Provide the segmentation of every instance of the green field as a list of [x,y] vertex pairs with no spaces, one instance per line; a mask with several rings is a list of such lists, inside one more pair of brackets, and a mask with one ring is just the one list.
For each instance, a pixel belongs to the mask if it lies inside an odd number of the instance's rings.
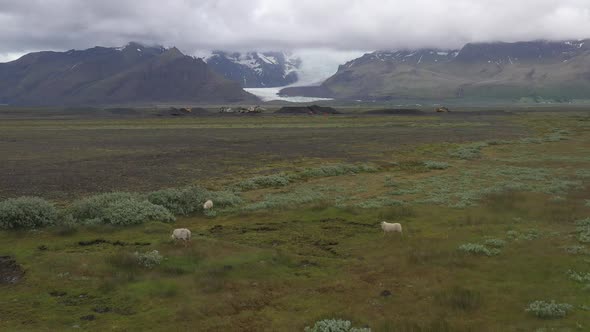
[[[468,114],[420,116],[367,116],[356,112],[335,116],[215,116],[184,118],[85,116],[51,113],[0,111],[0,199],[39,195],[59,207],[58,225],[33,229],[0,230],[0,256],[12,256],[25,271],[24,278],[16,284],[0,284],[0,331],[60,331],[80,329],[94,331],[302,331],[321,319],[338,318],[378,331],[590,331],[590,113],[583,110],[554,110],[542,112],[517,111],[502,115]],[[170,223],[151,220],[129,226],[114,226],[75,215],[82,199],[109,192],[131,192],[129,200],[151,200],[159,189],[198,186],[218,204],[206,214],[198,208],[202,202],[187,202],[198,207]],[[540,318],[524,310],[537,299],[571,305],[565,317]],[[182,227],[190,228],[194,237],[187,247],[170,240],[171,230]],[[140,264],[135,255],[155,250],[162,254],[162,261],[150,267]],[[383,234],[378,223],[383,220],[402,223],[405,235]]]

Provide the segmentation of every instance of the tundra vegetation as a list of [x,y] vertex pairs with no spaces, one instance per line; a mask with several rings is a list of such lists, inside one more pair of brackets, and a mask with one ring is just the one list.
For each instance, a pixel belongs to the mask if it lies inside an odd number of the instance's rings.
[[[240,331],[284,331],[582,331],[590,329],[590,249],[590,172],[590,118],[585,110],[518,111],[508,115],[461,115],[460,111],[436,116],[279,116],[193,117],[189,119],[93,117],[65,110],[0,110],[0,256],[9,256],[25,271],[24,278],[13,284],[0,284],[0,331],[57,331],[75,329],[94,331],[157,330]],[[404,237],[383,236],[380,221],[403,224]],[[177,245],[169,234],[179,227],[192,231],[192,240],[187,246]],[[204,211],[203,203],[210,198],[214,208]]]

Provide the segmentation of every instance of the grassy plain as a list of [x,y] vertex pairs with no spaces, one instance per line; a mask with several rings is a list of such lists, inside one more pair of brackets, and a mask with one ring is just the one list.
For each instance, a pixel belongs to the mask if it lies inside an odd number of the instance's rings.
[[[80,197],[108,191],[140,192],[196,184],[215,190],[231,188],[245,200],[240,206],[216,210],[214,218],[198,214],[179,218],[173,225],[155,222],[131,227],[83,226],[72,228],[53,227],[30,231],[0,231],[0,255],[12,255],[26,270],[26,278],[17,285],[0,285],[0,331],[51,331],[75,329],[102,331],[168,330],[217,331],[299,331],[323,318],[343,318],[376,331],[581,331],[590,330],[590,285],[572,279],[567,272],[590,273],[590,244],[581,242],[575,222],[590,217],[590,112],[518,112],[495,116],[459,114],[436,116],[368,116],[353,114],[334,116],[218,116],[175,119],[147,117],[129,118],[5,117],[0,123],[0,198],[34,195],[49,198],[63,207]],[[563,319],[540,319],[524,310],[536,299],[571,304],[574,309]],[[130,253],[157,250],[165,257],[161,264],[149,270],[129,262]],[[289,183],[274,187],[237,187],[249,178],[272,175],[289,177]],[[334,175],[308,170],[343,164],[367,165],[377,170]],[[181,227],[191,228],[194,238],[189,248],[169,241],[170,230]],[[377,223],[383,219],[404,224],[405,236],[383,235]],[[466,253],[457,249],[468,242],[500,250],[491,256]]]

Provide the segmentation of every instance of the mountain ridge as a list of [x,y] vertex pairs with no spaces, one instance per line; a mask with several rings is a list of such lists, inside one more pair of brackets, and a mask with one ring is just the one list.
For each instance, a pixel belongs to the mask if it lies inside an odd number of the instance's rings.
[[74,105],[115,104],[165,102],[221,102],[258,101],[256,97],[246,92],[236,83],[225,79],[212,71],[204,61],[184,54],[174,47],[167,49],[161,46],[147,46],[132,42],[123,47],[95,47],[84,50],[71,50],[63,52],[44,51],[27,54],[16,60],[0,64],[0,103],[16,105]]
[[244,88],[259,88],[280,87],[289,85],[297,82],[299,78],[297,72],[301,65],[301,59],[284,52],[248,52],[244,53],[236,52],[214,51],[210,57],[206,58],[207,63],[214,71],[228,79],[239,83]]
[[434,99],[485,98],[517,100],[523,98],[544,98],[558,100],[581,99],[590,97],[590,40],[570,40],[568,41],[538,41],[507,43],[470,43],[459,49],[444,50],[438,49],[428,49],[385,51],[374,51],[341,65],[336,73],[325,81],[317,88],[300,89],[288,88],[281,90],[281,94],[289,96],[303,92],[318,97],[318,91],[322,92],[324,97],[343,99],[369,99],[373,100],[410,99]]

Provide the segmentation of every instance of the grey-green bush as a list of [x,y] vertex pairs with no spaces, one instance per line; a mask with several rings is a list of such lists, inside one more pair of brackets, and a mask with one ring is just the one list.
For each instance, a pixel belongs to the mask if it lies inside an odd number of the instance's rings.
[[253,190],[261,188],[281,187],[289,185],[291,181],[290,177],[285,174],[276,174],[278,175],[261,176],[255,177],[242,181],[234,186],[240,190]]
[[70,209],[73,217],[79,222],[85,224],[99,224],[128,225],[139,224],[151,221],[171,222],[176,220],[169,210],[162,206],[153,204],[137,195],[128,193],[109,193],[89,197],[78,201],[73,204]]
[[490,249],[483,245],[479,244],[478,244],[469,243],[459,246],[458,250],[465,253],[476,255],[481,255],[492,256],[500,254],[500,250],[494,248]]
[[450,167],[450,164],[446,163],[447,162],[429,161],[425,161],[424,164],[425,167],[429,169],[436,170],[442,170],[446,169]]
[[234,207],[239,205],[243,203],[243,201],[241,197],[235,193],[230,191],[216,191],[209,194],[210,198],[214,203],[214,208],[219,208]]
[[472,160],[477,159],[481,157],[481,151],[483,148],[488,146],[488,144],[484,142],[473,143],[464,145],[450,152],[450,156],[456,158],[466,160]]
[[53,204],[41,198],[35,197],[19,197],[21,198],[8,199],[4,201],[0,202],[0,229],[28,229],[52,225],[56,223],[58,216],[58,212]]
[[549,302],[543,301],[536,301],[529,304],[525,311],[534,315],[537,317],[545,319],[564,318],[567,314],[567,313],[573,309],[573,305],[563,303],[561,304],[557,303],[554,301]]
[[209,199],[209,191],[203,188],[196,186],[190,186],[192,187],[166,189],[152,192],[147,195],[148,201],[154,204],[162,206],[169,210],[172,213],[176,215],[188,215],[203,210],[202,204]]
[[136,260],[139,265],[150,269],[160,264],[163,258],[163,256],[157,251],[159,250],[154,250],[152,251],[143,253],[137,252],[133,253]]
[[192,186],[178,189],[174,188],[161,190],[149,193],[147,196],[148,201],[157,205],[163,206],[175,215],[188,215],[203,211],[203,205],[208,199],[212,200],[214,204],[214,208],[221,208],[235,206],[242,203],[242,199],[235,193],[228,191],[213,192],[197,186]]
[[587,219],[577,221],[576,224],[577,227],[576,230],[579,234],[578,233],[578,238],[579,242],[584,243],[590,243],[590,218],[585,218]]
[[307,327],[303,330],[306,332],[369,332],[372,330],[369,328],[356,328],[352,327],[352,323],[349,321],[338,319],[324,319],[315,323],[313,327]]
[[491,247],[500,248],[505,246],[507,242],[501,239],[491,238],[492,239],[488,239],[483,243],[486,245]]
[[577,271],[572,270],[568,270],[566,274],[567,274],[570,279],[580,283],[590,283],[590,273],[577,272]]

